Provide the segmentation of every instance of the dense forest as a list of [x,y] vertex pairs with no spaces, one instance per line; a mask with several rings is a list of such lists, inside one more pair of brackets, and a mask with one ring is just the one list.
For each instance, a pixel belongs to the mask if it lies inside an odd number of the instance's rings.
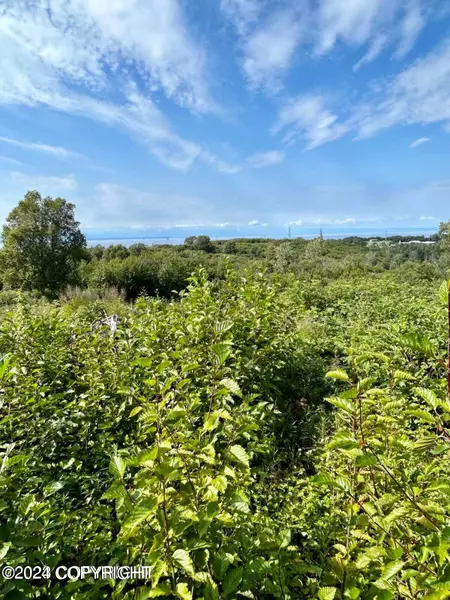
[[[220,600],[239,598],[268,599],[444,599],[450,597],[450,379],[449,224],[443,224],[433,238],[345,239],[242,239],[214,241],[200,234],[177,246],[88,247],[75,219],[74,205],[30,192],[10,214],[4,227],[0,271],[0,560],[9,567],[50,567],[50,574],[37,579],[0,579],[1,598],[124,599],[166,598]],[[55,571],[59,566],[150,565],[152,574],[145,579],[56,578]]]

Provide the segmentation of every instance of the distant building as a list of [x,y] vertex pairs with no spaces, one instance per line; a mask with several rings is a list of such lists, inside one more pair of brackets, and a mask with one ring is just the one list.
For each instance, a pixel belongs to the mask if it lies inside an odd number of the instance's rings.
[[427,241],[415,240],[411,240],[413,241],[409,241],[401,242],[403,241],[398,242],[399,245],[406,244],[434,244],[437,242],[433,241]]
[[391,246],[390,245],[392,244],[387,240],[382,240],[370,239],[368,242],[368,247],[378,248]]

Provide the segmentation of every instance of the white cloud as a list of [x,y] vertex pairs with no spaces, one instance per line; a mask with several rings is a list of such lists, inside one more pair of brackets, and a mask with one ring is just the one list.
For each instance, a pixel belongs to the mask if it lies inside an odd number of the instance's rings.
[[261,0],[221,0],[220,5],[221,9],[227,18],[232,21],[238,32],[241,35],[245,34],[251,24],[255,22],[260,14],[261,6]]
[[317,49],[320,55],[330,51],[339,40],[348,44],[361,45],[369,41],[372,36],[384,23],[392,18],[392,12],[397,0],[392,0],[388,3],[377,0],[321,0],[318,12],[318,28],[319,36]]
[[325,108],[325,100],[322,96],[316,95],[304,95],[290,101],[281,109],[277,123],[273,130],[276,133],[287,127],[288,131],[284,138],[285,143],[291,141],[296,137],[305,138],[307,145],[305,146],[309,149],[317,147],[325,143],[333,141],[338,139],[347,133],[348,127],[344,124],[338,122],[338,116],[334,114]]
[[0,136],[0,141],[18,147],[28,150],[46,153],[50,154],[54,156],[66,159],[71,158],[77,158],[81,156],[81,155],[75,152],[70,151],[64,148],[38,143],[25,142],[5,137]]
[[421,216],[420,219],[422,221],[437,221],[438,219],[434,218],[436,217],[428,216]]
[[254,168],[262,168],[273,165],[281,163],[284,159],[284,153],[280,151],[269,151],[255,154],[251,156],[247,159],[247,163]]
[[10,173],[10,177],[12,180],[29,189],[38,189],[41,191],[48,191],[52,195],[56,195],[57,192],[61,190],[75,190],[77,187],[77,182],[73,174],[62,176],[49,176],[26,174],[22,172],[14,171]]
[[425,23],[422,6],[423,0],[391,0],[385,3],[378,0],[320,0],[316,16],[316,22],[317,40],[316,49],[319,54],[324,54],[331,51],[338,42],[353,46],[359,46],[370,44],[369,49],[363,58],[355,66],[356,70],[366,63],[370,62],[376,58],[388,43],[397,44],[396,56],[400,57],[404,56],[410,51]]
[[[202,151],[198,145],[177,135],[150,97],[159,89],[170,99],[196,112],[207,112],[216,109],[206,89],[205,58],[202,51],[189,35],[178,0],[111,0],[38,0],[28,3],[5,0],[0,25],[0,73],[0,104],[13,105],[40,106],[96,120],[123,129],[146,144],[157,158],[172,168],[186,170]],[[41,144],[33,149],[51,153],[51,147]],[[116,99],[114,103],[104,100],[113,93]],[[136,72],[139,76],[140,90],[135,83]],[[64,149],[52,151],[61,157]]]
[[243,67],[251,86],[256,88],[261,87],[265,88],[272,92],[279,91],[281,75],[289,69],[296,48],[301,38],[303,27],[298,15],[293,10],[282,10],[270,15],[262,26],[254,31],[247,38],[244,45],[244,54]]
[[373,83],[373,90],[364,103],[358,107],[348,122],[348,126],[356,130],[359,138],[369,137],[382,130],[398,124],[425,124],[450,121],[450,43],[446,43],[435,51],[420,59],[391,80],[381,80]]
[[423,137],[417,139],[410,144],[410,148],[415,148],[431,140],[427,137]]
[[[397,125],[423,125],[441,122],[446,127],[450,127],[450,42],[447,42],[434,51],[418,60],[394,77],[372,81],[369,92],[361,103],[353,102],[352,114],[339,116],[326,107],[326,100],[324,96],[317,94],[302,96],[287,102],[281,109],[278,120],[272,131],[276,133],[287,127],[287,133],[284,138],[285,143],[292,141],[297,137],[305,138],[308,148],[313,148],[327,142],[338,139],[348,132],[353,131],[357,139],[369,138],[379,132]],[[430,138],[422,137],[410,144],[412,148],[429,141]]]
[[222,173],[227,174],[234,174],[241,171],[242,167],[236,164],[237,165],[230,164],[220,159],[215,155],[207,151],[203,151],[200,156],[200,160],[212,166]]
[[0,156],[0,162],[3,162],[8,164],[17,165],[21,165],[23,164],[19,161],[15,159],[8,157],[4,156]]
[[401,29],[399,46],[395,54],[396,58],[403,58],[412,48],[425,24],[425,20],[420,0],[410,0],[405,9],[406,13],[400,28]]
[[260,221],[258,220],[253,220],[248,223],[249,226],[257,226],[261,225]]
[[358,71],[363,65],[368,64],[374,61],[381,53],[386,46],[389,41],[387,35],[381,34],[375,37],[371,45],[366,53],[353,67],[353,71]]
[[[13,67],[21,66],[16,78],[20,80],[22,72],[33,67],[46,76],[46,80],[66,79],[94,90],[108,86],[108,70],[121,76],[130,77],[125,64],[137,68],[150,89],[162,89],[168,98],[172,98],[182,105],[202,112],[211,108],[204,80],[205,56],[189,34],[178,0],[110,0],[35,0],[31,3],[18,2],[14,0],[5,0],[0,29],[0,36],[3,57],[10,66],[7,76]],[[11,63],[13,59],[18,59],[20,55],[26,59],[21,65]]]

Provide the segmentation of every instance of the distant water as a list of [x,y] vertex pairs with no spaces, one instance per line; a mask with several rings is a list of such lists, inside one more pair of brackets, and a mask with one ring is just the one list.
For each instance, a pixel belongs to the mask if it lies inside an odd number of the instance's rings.
[[[436,229],[432,228],[426,229],[421,228],[397,229],[389,228],[387,229],[368,229],[340,230],[336,229],[327,231],[323,229],[323,237],[330,239],[341,239],[354,236],[366,238],[392,236],[396,235],[407,236],[429,236],[436,233]],[[98,236],[92,237],[86,234],[88,245],[91,246],[100,245],[105,246],[121,244],[127,247],[133,244],[139,243],[143,243],[149,246],[167,244],[173,245],[182,244],[187,236],[159,236],[151,237],[147,236],[137,237],[127,237],[121,231],[122,235],[103,237]],[[242,232],[234,232],[233,234],[221,235],[209,235],[212,240],[239,238],[247,238],[288,239],[288,232],[269,233],[265,231],[258,234],[253,233],[252,235]],[[316,228],[299,231],[291,231],[291,240],[300,237],[307,239],[312,239],[318,236],[319,232]],[[200,232],[198,232],[188,235],[200,235]]]
[[89,246],[93,246],[98,245],[105,246],[122,244],[124,246],[128,247],[134,244],[141,243],[148,245],[154,245],[169,244],[173,245],[182,244],[184,241],[185,237],[177,238],[153,238],[149,237],[139,238],[120,238],[98,239],[91,239],[87,236],[87,242]]

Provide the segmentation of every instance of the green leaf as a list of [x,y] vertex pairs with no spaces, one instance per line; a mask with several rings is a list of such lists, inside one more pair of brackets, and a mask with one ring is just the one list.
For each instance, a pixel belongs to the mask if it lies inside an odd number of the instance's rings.
[[213,362],[217,367],[223,365],[224,363],[231,354],[231,350],[228,344],[224,343],[218,343],[211,346],[211,350],[214,356]]
[[280,548],[285,548],[289,546],[292,536],[292,534],[290,530],[285,530],[281,532],[281,537]]
[[436,422],[435,418],[431,414],[424,410],[420,409],[412,409],[414,410],[409,410],[408,409],[407,414],[414,416],[425,422],[432,424]]
[[248,455],[242,446],[238,445],[233,445],[229,450],[230,453],[234,460],[243,465],[247,467],[249,467],[249,457]]
[[189,575],[194,576],[194,568],[193,563],[189,555],[185,550],[180,549],[173,552],[173,558],[174,564],[180,568],[184,571]]
[[131,514],[125,522],[124,522],[122,527],[123,533],[128,535],[139,525],[157,511],[158,503],[156,498],[145,498],[138,503],[134,508]]
[[400,561],[395,561],[388,563],[381,573],[380,578],[382,580],[387,581],[389,580],[397,574],[403,568],[404,564],[404,562]]
[[232,559],[230,555],[221,550],[214,556],[212,564],[213,571],[214,575],[218,580],[222,580],[225,573]]
[[0,560],[2,560],[6,555],[11,545],[10,541],[5,543],[0,543]]
[[424,400],[434,409],[436,409],[439,405],[439,401],[434,392],[428,389],[421,387],[417,388],[414,388],[414,392],[418,395]]
[[123,596],[123,600],[147,600],[148,598],[157,597],[152,595],[153,590],[146,586],[141,586],[129,591]]
[[204,592],[204,596],[205,600],[218,600],[219,597],[217,585],[212,579],[213,578],[209,577],[208,578],[205,585]]
[[440,287],[439,286],[438,294],[440,301],[446,306],[448,306],[449,293],[450,289],[450,280],[448,281],[443,281]]
[[326,485],[330,487],[336,487],[348,491],[350,488],[349,482],[345,478],[341,477],[337,477],[326,474],[319,474],[312,477],[311,482],[316,485]]
[[336,588],[332,587],[324,587],[319,590],[318,595],[318,599],[321,600],[333,600],[335,597],[337,591]]
[[226,596],[233,594],[238,588],[242,580],[243,567],[236,567],[238,568],[233,568],[227,571],[224,578],[223,583],[223,589]]
[[120,456],[116,454],[111,459],[109,466],[109,470],[112,475],[117,478],[122,479],[125,472],[126,464]]
[[355,461],[355,466],[358,467],[366,467],[370,466],[375,465],[377,464],[377,460],[376,457],[372,454],[362,454],[357,457]]
[[339,398],[325,398],[326,401],[349,414],[353,414],[354,413],[356,409],[356,405],[352,404],[349,400],[347,400]]
[[223,378],[220,382],[224,387],[234,394],[240,397],[242,397],[242,393],[240,388],[237,382],[233,380],[228,378]]
[[330,371],[326,373],[325,377],[327,378],[336,380],[341,381],[345,381],[345,382],[349,381],[349,377],[348,375],[344,370],[340,369],[335,369],[337,370]]
[[177,583],[175,592],[176,596],[182,600],[192,600],[192,594],[189,589],[186,583]]
[[172,589],[170,584],[168,583],[161,583],[156,586],[152,588],[150,592],[149,597],[150,598],[164,597],[172,595]]

